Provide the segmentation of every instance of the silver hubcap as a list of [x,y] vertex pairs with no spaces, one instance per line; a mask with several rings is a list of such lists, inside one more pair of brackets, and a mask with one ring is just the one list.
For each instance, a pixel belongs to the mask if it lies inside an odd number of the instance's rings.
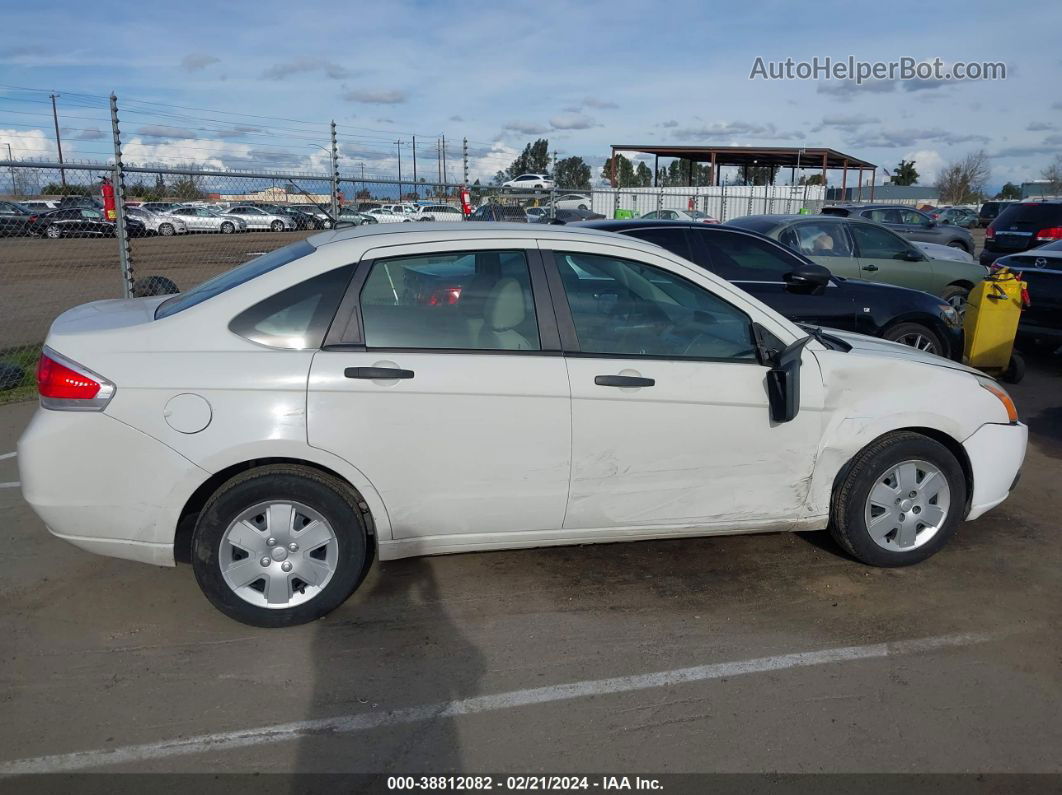
[[313,598],[332,580],[338,561],[338,541],[333,528],[320,514],[307,506],[294,502],[268,502],[253,506],[239,515],[222,536],[219,560],[222,575],[227,585],[242,599],[256,606],[276,609],[296,606]]
[[911,332],[897,337],[895,341],[915,348],[922,351],[933,353],[937,353],[937,347],[933,340],[921,333],[915,332]]
[[950,507],[950,490],[946,478],[939,468],[925,460],[909,460],[887,469],[876,479],[865,504],[865,524],[872,539],[881,547],[890,551],[907,551],[927,543],[940,529],[947,519]]

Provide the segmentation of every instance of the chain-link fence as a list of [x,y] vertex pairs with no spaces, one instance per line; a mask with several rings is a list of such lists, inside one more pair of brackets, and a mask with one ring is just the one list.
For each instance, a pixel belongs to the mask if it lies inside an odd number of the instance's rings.
[[[51,321],[68,308],[94,300],[182,291],[253,257],[335,225],[463,220],[462,184],[392,179],[362,179],[358,174],[242,172],[102,164],[0,161],[0,174],[10,177],[10,189],[0,206],[0,400],[31,394],[35,363]],[[817,212],[826,200],[820,186],[747,186],[567,189],[551,186],[528,190],[474,184],[468,187],[473,220],[545,222],[606,218],[649,217],[667,219],[709,216],[721,222],[749,214]]]

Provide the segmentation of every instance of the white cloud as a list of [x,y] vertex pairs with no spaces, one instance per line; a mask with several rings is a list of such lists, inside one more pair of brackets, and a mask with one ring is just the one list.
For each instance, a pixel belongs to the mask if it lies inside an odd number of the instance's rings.
[[944,159],[937,150],[917,150],[907,152],[902,159],[908,161],[914,161],[915,167],[919,174],[919,184],[926,185],[934,185],[937,176],[946,163]]
[[0,129],[0,157],[7,158],[8,154],[7,143],[11,148],[12,159],[55,159],[57,155],[54,141],[42,130],[37,129],[29,130]]
[[563,130],[586,130],[598,125],[593,118],[581,113],[567,113],[555,116],[549,119],[549,123],[554,129]]
[[546,126],[531,122],[515,120],[503,123],[502,130],[514,132],[526,135],[537,135],[546,133],[550,130]]
[[350,90],[343,94],[343,99],[347,101],[371,104],[398,104],[405,103],[408,99],[408,94],[400,90],[358,90]]
[[210,54],[200,53],[191,53],[184,56],[181,61],[181,65],[184,70],[191,72],[203,70],[207,67],[220,62],[219,58]]

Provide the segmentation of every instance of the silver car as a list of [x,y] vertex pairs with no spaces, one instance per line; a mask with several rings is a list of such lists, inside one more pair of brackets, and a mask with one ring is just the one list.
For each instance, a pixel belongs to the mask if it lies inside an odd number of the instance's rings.
[[212,207],[196,206],[188,206],[186,207],[178,207],[170,211],[169,215],[184,221],[189,231],[194,232],[216,232],[228,234],[248,231],[248,224],[241,216],[222,213]]
[[333,220],[329,214],[331,211],[329,207],[323,207],[313,204],[294,204],[290,208],[313,216],[322,222],[322,228],[329,229],[333,226]]
[[151,212],[138,207],[125,207],[126,216],[142,221],[148,232],[162,236],[169,236],[188,233],[189,229],[185,221],[181,218],[164,213]]
[[270,230],[275,232],[286,231],[292,231],[296,230],[296,224],[291,216],[272,213],[259,207],[248,205],[237,205],[226,211],[227,215],[239,217],[245,221],[249,230]]

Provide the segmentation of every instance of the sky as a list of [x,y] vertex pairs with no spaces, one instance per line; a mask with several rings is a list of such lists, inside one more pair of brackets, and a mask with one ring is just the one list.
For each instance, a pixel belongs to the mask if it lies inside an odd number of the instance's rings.
[[[49,94],[56,92],[65,157],[100,162],[113,156],[106,96],[118,95],[125,160],[138,162],[328,172],[329,121],[337,122],[342,173],[395,177],[399,150],[408,179],[414,134],[421,177],[438,174],[437,139],[446,135],[449,177],[460,181],[461,139],[469,139],[472,178],[488,179],[531,140],[545,136],[561,158],[577,154],[595,166],[595,178],[613,143],[830,147],[891,169],[902,159],[915,160],[923,184],[930,184],[942,166],[981,148],[991,157],[989,188],[1035,178],[1062,150],[1062,59],[1056,44],[1062,24],[1062,2],[1011,3],[937,2],[923,4],[748,2],[742,5],[674,0],[664,5],[624,2],[402,2],[354,4],[252,0],[135,4],[96,0],[90,4],[51,0],[43,4],[6,4],[0,35],[0,158],[10,143],[15,159],[55,157]],[[1008,76],[998,81],[867,81],[749,79],[755,61],[810,60],[814,57],[869,61],[1003,62]]]

